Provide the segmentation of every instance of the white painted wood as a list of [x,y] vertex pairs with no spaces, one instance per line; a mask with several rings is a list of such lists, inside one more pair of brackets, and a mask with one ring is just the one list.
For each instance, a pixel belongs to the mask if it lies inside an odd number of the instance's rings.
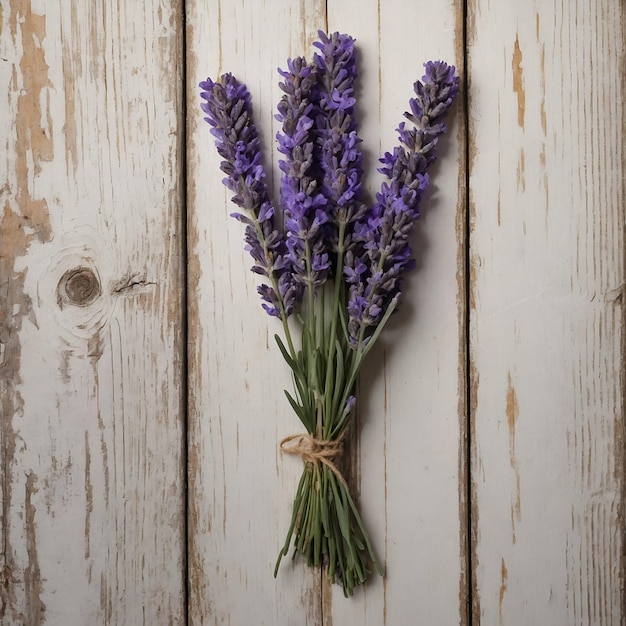
[[[423,74],[422,63],[431,58],[461,61],[462,16],[451,1],[429,10],[428,22],[419,19],[427,3],[329,2],[327,19],[321,2],[236,3],[188,2],[189,151],[190,279],[189,317],[190,321],[190,616],[193,624],[319,624],[323,623],[408,624],[419,614],[426,623],[459,623],[465,609],[464,568],[464,478],[460,474],[464,405],[463,189],[462,148],[455,136],[462,131],[454,116],[441,166],[435,172],[435,189],[416,238],[421,268],[409,281],[410,295],[363,375],[359,429],[350,470],[366,523],[389,577],[376,579],[346,601],[340,586],[330,590],[304,563],[284,561],[276,581],[272,577],[273,564],[286,532],[301,461],[278,454],[278,441],[300,428],[281,391],[290,385],[290,374],[272,339],[281,326],[261,311],[249,258],[242,245],[243,228],[227,215],[233,211],[207,125],[202,120],[197,82],[230,70],[249,86],[266,148],[272,147],[277,125],[272,116],[280,96],[275,69],[293,55],[312,55],[311,43],[319,27],[348,32],[358,40],[361,74],[359,99],[368,170],[374,172],[379,154],[395,144],[395,129],[412,94],[412,83]],[[371,196],[381,179],[375,173],[367,180]]]
[[[465,482],[463,440],[465,413],[463,234],[465,209],[462,98],[448,121],[450,132],[441,139],[441,159],[431,172],[433,186],[422,206],[422,216],[413,239],[419,266],[407,281],[402,307],[371,355],[361,380],[361,407],[357,466],[361,508],[386,569],[386,578],[374,580],[347,602],[340,588],[332,588],[332,623],[399,626],[407,624],[460,624],[465,618]],[[371,2],[337,0],[328,4],[329,30],[351,33],[358,41],[361,73],[359,97],[363,136],[368,158],[368,190],[372,198],[382,179],[375,171],[378,157],[398,143],[395,131],[413,94],[413,83],[423,75],[423,62],[439,59],[462,66],[462,10],[452,2],[403,1]]]
[[[72,3],[10,0],[0,10],[0,81],[9,104],[0,109],[0,136],[4,145],[0,186],[0,395],[1,497],[0,623],[13,624],[183,624],[221,624],[388,624],[618,625],[624,621],[626,571],[624,513],[624,167],[623,2],[468,2],[469,191],[465,187],[463,102],[459,101],[415,240],[420,259],[401,308],[361,376],[359,426],[352,439],[347,473],[386,573],[348,599],[303,563],[284,561],[276,581],[271,575],[283,539],[302,462],[278,451],[278,441],[300,428],[282,394],[291,377],[271,337],[279,326],[261,310],[240,225],[227,216],[232,210],[211,138],[199,108],[198,81],[231,70],[248,84],[266,148],[274,148],[277,68],[293,55],[311,55],[317,28],[345,31],[358,38],[360,73],[359,109],[371,195],[377,186],[376,157],[390,147],[422,62],[433,57],[463,65],[463,14],[460,2],[321,0],[254,2],[186,0],[187,52],[182,51],[182,4],[155,1]],[[182,276],[182,62],[187,63],[189,290],[186,304]],[[183,404],[188,394],[188,520],[184,520]],[[467,523],[466,431],[471,438],[471,529]],[[465,246],[470,245],[469,327],[465,326]],[[189,323],[189,361],[183,364],[185,306]],[[471,233],[465,233],[465,194],[470,193]],[[472,572],[466,571],[467,531],[471,532]],[[470,372],[465,367],[466,333],[470,340]],[[189,595],[183,590],[186,557]],[[188,367],[188,391],[180,388]]]
[[5,101],[0,110],[0,136],[3,141],[0,243],[0,373],[2,469],[2,555],[0,565],[0,620],[3,624],[184,624],[184,506],[182,404],[181,158],[181,89],[175,78],[181,74],[182,17],[179,3],[99,1],[84,3],[14,1],[3,3],[0,15],[0,82]]
[[625,620],[624,469],[624,103],[623,78],[624,4],[615,1],[498,3],[476,0],[470,6],[469,68],[470,92],[471,295],[472,431],[475,621],[486,624],[619,625]]
[[323,3],[307,2],[297,6],[287,0],[261,3],[195,1],[187,3],[188,47],[187,55],[189,130],[189,336],[189,482],[190,504],[189,528],[190,624],[271,624],[296,626],[321,623],[320,574],[286,558],[276,581],[273,577],[274,564],[288,527],[293,499],[302,468],[300,460],[281,456],[277,443],[299,426],[284,397],[283,389],[291,384],[289,372],[272,337],[281,326],[262,311],[249,256],[243,249],[243,228],[229,216],[234,209],[218,168],[220,160],[200,107],[198,83],[209,75],[215,79],[224,72],[233,72],[250,89],[256,121],[266,148],[272,150],[277,127],[274,115],[279,96],[277,66],[285,66],[287,58],[309,50],[318,25],[324,26]]

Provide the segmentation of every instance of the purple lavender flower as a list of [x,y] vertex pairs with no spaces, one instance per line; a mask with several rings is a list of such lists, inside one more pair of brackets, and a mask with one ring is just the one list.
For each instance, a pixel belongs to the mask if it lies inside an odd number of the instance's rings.
[[350,285],[348,299],[348,328],[350,345],[355,348],[366,344],[371,333],[391,306],[395,308],[399,298],[402,278],[414,263],[408,238],[419,215],[419,204],[429,182],[426,170],[436,159],[434,152],[439,136],[447,130],[442,121],[458,93],[459,80],[454,67],[439,61],[425,63],[426,71],[422,82],[418,81],[414,84],[415,97],[409,101],[411,112],[404,114],[416,127],[409,129],[402,122],[397,129],[401,145],[380,159],[382,166],[379,170],[390,180],[382,184],[374,205],[354,227],[354,240],[358,245],[357,250],[347,252],[344,276]]
[[365,215],[366,208],[361,199],[362,155],[359,146],[361,140],[358,136],[354,113],[354,84],[357,74],[354,45],[355,41],[351,36],[335,33],[328,36],[319,30],[319,41],[313,44],[322,52],[314,55],[319,77],[317,88],[317,98],[319,102],[319,113],[316,118],[320,150],[319,158],[323,172],[322,191],[330,203],[329,237],[338,252],[343,252],[350,239],[350,228],[345,228]]
[[258,132],[253,122],[249,91],[230,73],[222,75],[218,82],[213,82],[210,78],[200,83],[203,112],[207,113],[205,119],[211,126],[211,133],[215,136],[217,151],[224,159],[219,166],[227,176],[222,182],[235,193],[231,201],[243,209],[245,213],[232,213],[233,217],[246,224],[245,235],[246,247],[255,261],[251,270],[269,278],[273,286],[263,285],[257,288],[264,302],[263,307],[270,315],[280,317],[287,316],[293,311],[297,294],[291,287],[291,279],[285,257],[287,251],[284,238],[275,226],[275,210],[270,200],[267,187],[264,181],[266,175],[261,162],[261,153]]
[[[313,566],[325,563],[331,581],[341,580],[347,596],[368,577],[370,564],[383,574],[357,508],[333,459],[354,412],[356,383],[362,362],[400,299],[402,278],[413,263],[409,239],[428,180],[426,171],[435,159],[437,140],[446,129],[442,121],[459,91],[455,68],[442,62],[427,62],[423,83],[417,80],[406,117],[412,124],[402,123],[398,126],[399,145],[381,159],[380,171],[387,177],[370,209],[362,202],[362,155],[354,117],[356,68],[354,38],[337,33],[327,35],[320,31],[313,63],[299,57],[288,61],[287,70],[280,70],[282,95],[276,118],[282,123],[277,138],[281,159],[280,205],[271,202],[261,160],[259,136],[253,123],[249,91],[230,74],[201,83],[204,110],[221,157],[225,184],[233,193],[233,201],[242,211],[232,215],[245,224],[245,244],[254,261],[252,270],[269,280],[258,288],[267,312],[282,319],[285,342],[276,335],[277,344],[293,374],[293,395],[286,391],[286,397],[307,431],[306,439],[318,453],[298,451],[306,466],[296,497],[286,541],[275,566],[287,552],[295,531],[295,547]],[[297,348],[286,318],[306,295],[298,321],[302,338]],[[318,290],[333,273],[333,288]],[[284,220],[283,231],[276,225]]]
[[328,222],[327,200],[319,189],[318,181],[319,173],[315,163],[315,139],[314,119],[316,107],[312,97],[317,78],[316,68],[302,57],[288,61],[288,71],[278,70],[285,81],[279,84],[284,93],[278,105],[277,121],[282,122],[282,132],[277,133],[278,149],[286,158],[278,161],[283,174],[281,181],[281,202],[285,217],[286,239],[288,258],[294,278],[300,284],[302,291],[307,286],[313,289],[323,284],[327,279],[330,262],[325,239],[325,226]]

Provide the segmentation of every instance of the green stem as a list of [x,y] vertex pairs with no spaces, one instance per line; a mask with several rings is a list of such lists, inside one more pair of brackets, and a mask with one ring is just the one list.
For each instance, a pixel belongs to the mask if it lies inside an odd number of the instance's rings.
[[325,391],[325,399],[326,403],[325,408],[328,419],[324,431],[324,437],[328,438],[329,434],[333,427],[332,410],[332,399],[334,395],[330,390],[334,377],[334,362],[336,347],[337,326],[339,315],[339,309],[343,304],[342,292],[343,280],[344,241],[346,224],[342,221],[339,225],[336,268],[334,286],[334,297],[332,305],[330,334],[328,340],[327,349]]
[[305,241],[305,264],[307,280],[306,283],[305,310],[303,334],[306,334],[306,342],[303,338],[303,355],[305,362],[305,369],[309,386],[317,401],[320,392],[318,385],[316,355],[317,342],[315,306],[315,302],[313,285],[311,249],[309,240]]
[[[281,299],[280,303],[281,319],[283,327],[283,331],[288,345],[289,351],[291,358],[295,361],[297,357],[288,323],[286,313]],[[275,288],[277,288],[277,284]]]
[[[397,298],[390,303],[381,320],[365,346],[362,345],[363,333],[363,328],[361,331],[358,345],[354,351],[351,361],[350,373],[345,386],[343,395],[339,406],[345,406],[355,383],[362,364],[365,357],[373,347],[382,331],[396,307],[397,303]],[[343,415],[330,433],[330,437],[334,438],[340,435],[348,420],[349,414],[343,417]]]

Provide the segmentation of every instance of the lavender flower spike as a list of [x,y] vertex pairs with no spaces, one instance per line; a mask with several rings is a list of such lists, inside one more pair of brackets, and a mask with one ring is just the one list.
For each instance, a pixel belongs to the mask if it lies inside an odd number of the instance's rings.
[[362,140],[358,137],[354,111],[354,85],[357,74],[354,44],[355,40],[348,35],[337,33],[327,36],[319,30],[320,41],[313,43],[322,53],[314,55],[319,77],[318,84],[319,112],[316,121],[319,137],[321,166],[323,171],[322,191],[331,203],[330,238],[341,253],[349,241],[350,228],[346,229],[345,242],[339,231],[344,227],[363,217],[367,207],[361,202],[362,155],[359,146]]
[[359,250],[347,254],[344,275],[350,285],[348,303],[348,328],[350,343],[353,348],[363,347],[390,307],[395,308],[400,296],[402,278],[414,263],[408,238],[419,215],[419,204],[429,182],[426,170],[436,159],[434,152],[439,136],[447,130],[442,122],[459,91],[459,80],[454,68],[441,61],[425,63],[426,71],[422,82],[418,81],[414,84],[415,97],[409,101],[411,112],[404,115],[416,128],[407,129],[404,122],[397,129],[401,145],[380,159],[383,166],[378,170],[390,180],[383,183],[375,204],[366,216],[355,227],[354,238]]
[[245,213],[232,213],[233,217],[246,224],[245,234],[246,248],[254,259],[253,271],[269,278],[272,286],[262,285],[258,290],[264,302],[263,307],[269,314],[281,318],[290,314],[295,306],[295,296],[286,267],[284,239],[275,226],[274,208],[269,198],[268,190],[264,180],[266,175],[261,162],[261,153],[258,132],[252,120],[250,95],[246,87],[229,73],[222,75],[218,82],[213,82],[210,78],[200,83],[202,103],[202,109],[206,114],[205,120],[211,125],[211,133],[215,136],[217,151],[224,159],[219,167],[227,176],[222,182],[235,194],[231,201],[243,209]]
[[330,262],[324,236],[325,226],[328,222],[327,201],[318,188],[318,172],[314,162],[315,139],[313,126],[316,107],[311,99],[317,78],[315,65],[307,64],[303,56],[288,61],[288,71],[278,70],[284,79],[279,85],[284,93],[279,103],[276,119],[282,123],[282,132],[277,133],[278,149],[286,158],[278,161],[283,174],[281,181],[281,203],[284,211],[287,236],[288,259],[295,280],[300,286],[302,292],[306,286],[311,290],[326,282]]

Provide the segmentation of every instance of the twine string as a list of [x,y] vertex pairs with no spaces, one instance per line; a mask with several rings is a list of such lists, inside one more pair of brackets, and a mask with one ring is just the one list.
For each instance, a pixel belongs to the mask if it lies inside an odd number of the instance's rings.
[[285,437],[280,443],[280,447],[281,451],[286,453],[300,456],[305,463],[309,463],[317,469],[320,463],[326,465],[341,482],[346,486],[346,482],[333,460],[341,453],[343,442],[343,435],[337,439],[333,440],[317,439],[310,433],[302,433]]

